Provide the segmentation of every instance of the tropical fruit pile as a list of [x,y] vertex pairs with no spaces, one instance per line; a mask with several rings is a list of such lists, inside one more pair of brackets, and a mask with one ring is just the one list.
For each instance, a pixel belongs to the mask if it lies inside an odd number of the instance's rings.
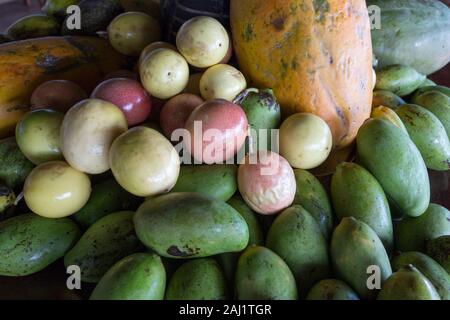
[[[450,300],[450,224],[448,174],[450,170],[450,88],[437,85],[426,77],[450,62],[450,9],[437,0],[368,1],[358,0],[297,1],[253,0],[231,0],[229,27],[222,13],[227,1],[204,14],[184,15],[176,32],[165,24],[168,10],[158,11],[158,1],[78,0],[47,0],[42,14],[21,18],[7,29],[0,46],[0,258],[0,276],[17,278],[41,272],[59,260],[84,284],[93,285],[86,297],[97,300],[176,300],[217,299],[266,300],[278,299],[343,300],[373,299],[386,300]],[[371,9],[381,14],[382,29],[371,30]],[[74,28],[77,9],[81,12],[80,28]]]

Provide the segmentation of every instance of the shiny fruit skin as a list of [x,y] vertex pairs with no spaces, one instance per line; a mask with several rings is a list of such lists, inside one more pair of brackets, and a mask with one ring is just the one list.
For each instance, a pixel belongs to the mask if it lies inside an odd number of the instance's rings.
[[202,96],[205,100],[218,99],[224,99],[232,102],[235,97],[247,87],[246,79],[241,72],[232,66],[225,64],[219,64],[214,66],[213,66],[206,70],[200,80],[200,91]]

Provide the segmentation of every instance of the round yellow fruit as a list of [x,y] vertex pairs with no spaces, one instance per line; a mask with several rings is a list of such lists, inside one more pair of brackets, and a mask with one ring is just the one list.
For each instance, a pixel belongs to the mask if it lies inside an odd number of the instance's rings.
[[180,52],[192,66],[199,68],[206,68],[221,62],[227,54],[230,42],[228,34],[226,30],[219,21],[213,18],[204,16],[198,16],[200,17],[195,17],[185,22],[177,33],[176,42],[177,47]]
[[40,165],[33,169],[26,179],[24,186],[24,198],[27,205],[33,212],[41,216],[49,218],[59,218],[68,216],[78,211],[85,205],[89,198],[91,191],[91,186],[89,177],[85,174],[69,166],[69,164],[63,161],[52,161]]
[[160,48],[152,51],[140,64],[140,74],[142,84],[147,91],[153,96],[160,99],[168,99],[178,94],[183,91],[187,84],[189,79],[189,67],[183,56],[173,50],[164,48]]
[[241,92],[245,89],[247,85],[246,80],[242,73],[232,66],[225,64],[218,64],[206,70],[200,80],[200,91],[202,96],[205,100],[220,99],[231,101]]
[[131,129],[116,139],[113,144],[110,151],[110,160],[112,172],[115,178],[122,187],[132,194],[143,197],[152,196],[170,191],[177,181],[180,169],[180,159],[175,149],[172,145],[162,134],[155,130],[145,127],[140,126]]
[[329,127],[324,120],[315,115],[307,113],[299,113],[291,116],[284,121],[280,127],[279,144],[280,154],[287,159],[291,166],[295,168],[310,169],[317,167],[325,161],[330,153],[332,148],[332,135]]
[[67,162],[74,168],[80,171],[90,174],[100,174],[105,172],[110,169],[108,157],[110,147],[115,138],[127,130],[127,122],[123,113],[118,107],[111,103],[97,99],[87,99],[80,102],[70,109],[65,116],[61,128],[60,138],[62,152]]

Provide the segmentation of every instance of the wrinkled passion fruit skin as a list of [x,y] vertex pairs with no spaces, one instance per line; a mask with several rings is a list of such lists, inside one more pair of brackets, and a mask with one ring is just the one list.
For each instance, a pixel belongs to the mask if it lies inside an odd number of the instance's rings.
[[267,151],[260,151],[259,153],[247,155],[243,164],[241,164],[238,170],[238,187],[241,194],[247,204],[255,211],[261,214],[268,215],[275,214],[288,207],[292,204],[295,196],[296,188],[296,182],[293,170],[286,159],[273,152]]
[[202,162],[207,164],[222,163],[235,155],[240,148],[244,145],[248,132],[248,122],[245,113],[241,107],[228,101],[221,99],[216,99],[205,102],[194,110],[187,120],[185,128],[191,136],[184,140],[186,148],[196,161]]
[[128,124],[128,126],[133,126],[144,122],[150,115],[152,105],[150,97],[140,83],[132,79],[120,78],[115,78],[104,81],[96,87],[91,95],[91,98],[104,100],[112,103],[121,109],[124,114]]

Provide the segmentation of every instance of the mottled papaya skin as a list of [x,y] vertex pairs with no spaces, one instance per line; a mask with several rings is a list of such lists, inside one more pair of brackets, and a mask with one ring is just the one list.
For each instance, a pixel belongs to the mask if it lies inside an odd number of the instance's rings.
[[56,79],[71,80],[82,86],[89,93],[105,75],[111,72],[126,67],[126,62],[125,58],[113,50],[105,39],[94,37],[47,37],[7,43],[0,45],[0,139],[13,134],[16,123],[29,109],[30,104],[29,100],[34,89],[45,81]]
[[421,74],[414,69],[410,67],[401,65],[391,65],[383,68],[377,71],[377,79],[375,87],[376,90],[384,90],[392,92],[397,95],[402,97],[408,95],[414,91],[426,80],[426,76]]
[[411,139],[415,144],[419,150],[425,162],[426,166],[430,169],[441,171],[446,171],[450,169],[450,142],[444,127],[437,117],[431,112],[420,106],[409,104],[405,104],[396,110],[396,112],[401,119],[405,126]]
[[261,246],[250,246],[240,256],[236,272],[235,285],[236,299],[241,300],[297,300],[297,291],[295,279],[287,264],[276,254],[271,250]]
[[372,107],[374,108],[379,106],[383,106],[388,107],[395,110],[398,107],[406,103],[402,98],[395,94],[389,91],[385,90],[376,90],[373,92],[373,96]]
[[[436,260],[450,275],[450,235],[445,235],[447,236],[442,236],[431,240],[427,242],[426,249],[426,253]],[[449,295],[450,297],[450,285],[448,288]]]
[[17,216],[6,220],[0,223],[0,275],[13,276],[23,276],[32,274],[42,270],[61,257],[73,246],[80,236],[80,231],[75,223],[68,218],[54,219],[44,218],[32,213]]
[[232,207],[225,202],[197,193],[170,193],[146,201],[139,207],[134,218],[136,232],[142,243],[163,257],[183,259],[201,257],[205,257],[228,252],[239,252],[247,246],[249,238],[249,232],[247,224],[243,217]]
[[326,279],[320,281],[315,285],[311,289],[307,295],[306,300],[359,300],[359,298],[355,291],[342,281],[335,279]]
[[413,265],[409,265],[401,268],[390,277],[384,284],[376,299],[380,300],[442,300],[431,282],[419,271]]
[[414,96],[411,102],[421,106],[432,112],[440,121],[444,127],[446,131],[448,137],[450,138],[450,95],[446,95],[442,92],[435,90],[427,91],[421,94]]
[[433,203],[431,203],[425,213],[418,217],[406,217],[397,224],[395,229],[396,239],[396,248],[401,251],[416,251],[425,252],[426,242],[445,235],[450,235],[450,211],[444,207]]
[[44,37],[51,36],[55,36],[59,34],[60,26],[59,22],[53,17],[42,14],[36,14],[34,15],[26,16],[18,20],[8,27],[6,31],[7,36],[13,40],[22,40],[34,38]]
[[301,205],[302,207],[306,209],[317,222],[324,237],[327,241],[330,239],[334,223],[334,218],[330,200],[325,189],[317,178],[312,174],[306,170],[300,169],[295,169],[294,172],[297,186],[295,198],[293,204]]
[[425,212],[428,207],[430,200],[430,184],[427,169],[422,157],[418,149],[405,133],[400,129],[386,120],[378,119],[370,119],[359,129],[357,140],[358,160],[379,182],[392,204],[401,212],[406,215],[415,217],[420,215]]
[[366,224],[352,217],[347,217],[342,219],[341,223],[337,226],[333,233],[330,250],[333,269],[336,275],[351,286],[358,294],[363,299],[370,299],[374,298],[376,294],[376,290],[370,290],[367,285],[368,275],[367,271],[370,266],[378,266],[380,269],[381,285],[392,274],[392,270],[387,253],[381,241],[374,231]]
[[441,297],[442,300],[450,300],[450,276],[442,266],[437,262],[428,256],[424,254],[419,252],[412,251],[403,253],[393,259],[391,263],[394,271],[398,271],[402,267],[408,265],[412,265],[420,271],[434,286]]
[[171,192],[195,192],[210,196],[220,200],[227,201],[233,196],[237,189],[237,166],[223,164],[225,165],[187,165],[181,166],[179,176],[177,181]]
[[331,128],[334,145],[338,147],[345,147],[352,143],[360,126],[370,115],[372,99],[372,49],[368,13],[365,0],[310,0],[306,1],[288,0],[231,0],[230,18],[235,50],[241,69],[251,85],[260,88],[273,88],[275,95],[279,100],[284,116],[299,112],[308,112],[316,114],[325,120]]
[[337,168],[331,182],[331,192],[333,203],[338,219],[352,216],[361,221],[369,225],[377,234],[384,245],[388,253],[391,253],[393,249],[393,228],[390,210],[386,197],[382,188],[377,181],[369,172],[359,165],[352,163],[342,163]]
[[225,277],[218,263],[213,258],[201,258],[185,262],[181,267],[176,270],[169,282],[167,287],[166,296],[166,300],[224,300],[228,298],[227,287]]
[[301,206],[295,205],[283,211],[274,221],[268,233],[266,241],[266,246],[280,256],[287,264],[292,271],[297,282],[297,286],[301,296],[305,296],[314,283],[330,276],[330,264],[328,256],[328,252],[327,243],[321,233],[319,226],[313,217]]
[[111,267],[101,279],[90,296],[90,300],[162,300],[164,296],[166,281],[166,275],[164,267],[160,257],[155,254],[141,253],[136,253],[122,259]]
[[99,220],[90,227],[72,249],[65,255],[64,260],[65,266],[76,265],[80,267],[81,271],[81,280],[86,282],[97,283],[106,272],[119,260],[131,254],[139,251],[143,249],[137,238],[135,233],[132,219],[135,212],[124,211],[110,214]]

